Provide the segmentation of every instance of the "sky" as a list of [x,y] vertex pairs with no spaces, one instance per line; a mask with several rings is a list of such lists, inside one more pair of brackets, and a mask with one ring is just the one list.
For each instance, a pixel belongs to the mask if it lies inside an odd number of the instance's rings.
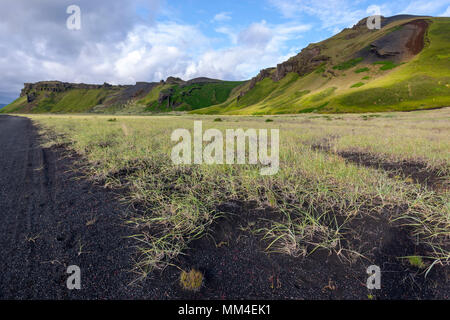
[[[246,80],[252,78],[262,69],[275,66],[295,55],[310,43],[319,42],[355,24],[361,19],[375,13],[367,9],[379,6],[381,15],[388,16],[407,13],[421,15],[450,16],[450,0],[415,1],[393,0],[370,1],[356,0],[150,0],[0,0],[0,103],[8,103],[17,98],[24,83],[51,80],[70,82],[126,84],[133,84],[138,81],[161,81],[172,75],[186,80],[201,76],[226,80]],[[74,11],[66,12],[70,4],[80,7],[80,29],[67,28],[67,20],[72,18]]]

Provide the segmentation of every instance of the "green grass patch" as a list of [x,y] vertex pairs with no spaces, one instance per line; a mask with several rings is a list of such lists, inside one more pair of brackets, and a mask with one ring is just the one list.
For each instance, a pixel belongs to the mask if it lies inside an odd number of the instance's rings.
[[351,68],[356,66],[358,64],[363,61],[363,58],[361,57],[353,59],[352,59],[337,65],[333,67],[333,69],[340,70],[347,70]]
[[324,73],[326,70],[326,63],[322,63],[315,71],[315,73],[320,74]]
[[309,101],[314,102],[322,100],[330,96],[334,93],[337,88],[335,87],[331,87],[326,89],[325,89],[320,92],[315,94],[310,97],[309,96]]
[[[450,95],[450,87],[446,86],[450,82],[450,77],[446,78],[438,79],[426,76],[416,76],[408,80],[384,87],[369,88],[339,97],[338,102],[344,106],[357,106],[362,109],[369,110],[370,105],[378,108],[387,106],[391,106],[397,110],[408,110],[409,104],[418,101],[424,101],[423,107],[435,105],[439,103],[445,104],[449,99]],[[420,107],[420,104],[414,103],[413,107]],[[381,111],[384,109],[377,109],[376,111]],[[402,107],[403,103],[406,106]]]
[[363,68],[362,68],[355,70],[355,73],[358,73],[367,72],[371,70],[367,67]]
[[358,88],[364,85],[366,83],[360,82],[354,84],[350,87],[353,88]]
[[399,66],[401,64],[397,64],[391,61],[376,61],[378,62],[374,62],[373,65],[381,65],[380,70],[382,70],[384,71],[393,69]]
[[423,261],[422,257],[418,256],[410,256],[408,257],[407,257],[410,264],[410,265],[420,269],[424,269],[426,266],[424,262]]

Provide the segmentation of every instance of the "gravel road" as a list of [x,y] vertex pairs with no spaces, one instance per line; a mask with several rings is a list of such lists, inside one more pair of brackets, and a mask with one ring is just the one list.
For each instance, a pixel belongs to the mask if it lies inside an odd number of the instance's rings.
[[[82,177],[73,167],[74,159],[63,150],[47,149],[40,147],[36,130],[29,119],[20,117],[0,116],[0,298],[1,299],[129,299],[144,296],[139,288],[127,285],[136,277],[128,271],[132,270],[131,243],[127,238],[129,231],[123,224],[123,215],[126,211],[113,192],[92,184]],[[68,278],[67,269],[71,265],[80,266],[82,290],[68,290],[66,284]]]

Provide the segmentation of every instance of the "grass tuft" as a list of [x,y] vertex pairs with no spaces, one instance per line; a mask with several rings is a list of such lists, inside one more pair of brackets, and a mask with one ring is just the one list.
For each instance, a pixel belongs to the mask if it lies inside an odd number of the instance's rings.
[[203,280],[204,278],[203,273],[195,269],[191,269],[189,272],[183,271],[181,272],[180,277],[180,284],[183,289],[188,291],[197,292],[199,291],[203,284]]

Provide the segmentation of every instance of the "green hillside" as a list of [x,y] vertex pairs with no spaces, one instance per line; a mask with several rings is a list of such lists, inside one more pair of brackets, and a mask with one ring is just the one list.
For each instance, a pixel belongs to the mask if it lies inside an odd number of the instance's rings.
[[[325,113],[396,111],[403,111],[450,106],[450,18],[414,18],[394,20],[379,30],[373,31],[365,28],[363,23],[351,29],[347,29],[335,36],[318,44],[310,45],[307,49],[320,48],[322,62],[304,74],[289,72],[281,80],[274,79],[276,69],[267,70],[265,78],[256,82],[250,90],[248,86],[222,104],[194,111],[194,113],[209,114],[273,114],[314,112]],[[408,48],[411,41],[404,40],[406,47],[404,55],[383,57],[372,53],[373,44],[396,36],[400,37],[406,34],[407,28],[417,28],[423,25],[424,20],[427,25],[422,41],[424,46],[420,53],[413,55]],[[299,64],[303,61],[300,53],[298,58]],[[296,56],[290,63],[295,62]]]
[[14,102],[0,110],[3,113],[91,113],[126,114],[184,111],[200,114],[232,114],[253,115],[319,112],[327,113],[406,111],[450,106],[450,18],[444,17],[437,18],[402,15],[382,19],[382,28],[378,30],[369,30],[366,25],[366,19],[330,38],[319,43],[311,44],[295,56],[273,68],[264,69],[254,78],[245,82],[198,78],[187,81],[172,77],[157,83],[142,82],[127,86],[73,84],[54,81],[46,81],[25,85],[20,97]]
[[72,89],[62,92],[52,92],[31,90],[28,94],[34,98],[30,102],[26,95],[23,95],[7,106],[0,110],[1,113],[83,113],[90,112],[95,106],[99,105],[110,96],[120,91],[115,88],[110,89],[106,88],[100,88],[96,89]]
[[56,81],[39,82],[35,84],[26,84],[21,96],[16,100],[1,110],[2,113],[105,113],[112,114],[156,112],[187,111],[198,109],[225,102],[235,88],[243,84],[243,82],[224,81],[202,78],[186,81],[175,78],[169,78],[166,82],[154,83],[138,83],[132,86],[88,85],[63,83]]

